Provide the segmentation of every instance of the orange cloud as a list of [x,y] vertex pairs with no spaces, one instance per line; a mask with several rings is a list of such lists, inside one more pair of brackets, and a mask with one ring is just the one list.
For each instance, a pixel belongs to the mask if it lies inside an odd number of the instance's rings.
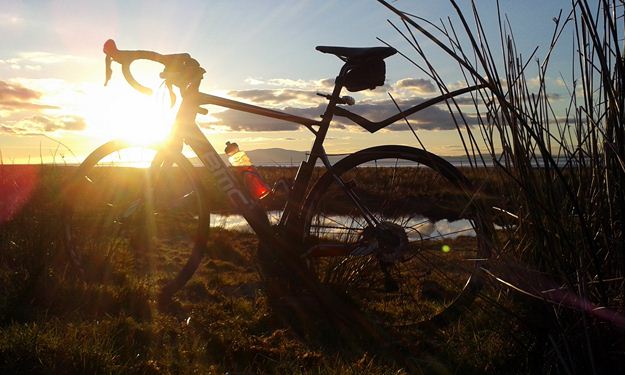
[[36,102],[42,95],[41,93],[16,83],[11,83],[3,81],[0,81],[0,109],[9,110],[31,110],[52,109],[56,109],[59,107],[37,103]]

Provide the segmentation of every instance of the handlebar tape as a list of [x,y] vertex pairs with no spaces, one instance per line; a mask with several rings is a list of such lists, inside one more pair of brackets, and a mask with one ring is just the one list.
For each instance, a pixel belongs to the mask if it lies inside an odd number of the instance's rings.
[[[192,75],[199,75],[201,80],[201,76],[205,71],[199,65],[196,60],[192,59],[190,55],[186,53],[163,55],[152,51],[142,50],[119,50],[113,40],[109,39],[104,44],[103,51],[106,55],[106,78],[105,85],[110,79],[112,72],[110,65],[113,60],[121,64],[124,77],[130,85],[141,93],[149,95],[153,92],[151,89],[142,85],[136,81],[130,70],[130,66],[135,60],[144,59],[160,63],[165,65],[165,71],[172,71],[178,73],[185,71],[190,71]],[[174,104],[173,93],[171,90],[171,86],[168,86],[172,100]]]
[[129,84],[138,91],[147,95],[152,95],[152,90],[151,89],[142,85],[136,81],[130,70],[130,65],[134,60],[143,58],[163,63],[162,62],[161,55],[150,51],[120,51],[113,40],[109,39],[105,43],[103,47],[103,51],[106,55],[106,77],[105,86],[112,74],[110,66],[111,59],[116,61],[122,65],[122,73]]

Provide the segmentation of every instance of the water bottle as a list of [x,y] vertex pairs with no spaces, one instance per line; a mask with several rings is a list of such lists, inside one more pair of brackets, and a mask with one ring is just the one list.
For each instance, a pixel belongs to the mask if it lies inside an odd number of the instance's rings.
[[239,149],[237,143],[226,142],[225,152],[231,165],[234,167],[241,177],[245,186],[251,194],[253,196],[259,199],[266,197],[271,191],[267,184],[265,183],[260,175],[245,152]]

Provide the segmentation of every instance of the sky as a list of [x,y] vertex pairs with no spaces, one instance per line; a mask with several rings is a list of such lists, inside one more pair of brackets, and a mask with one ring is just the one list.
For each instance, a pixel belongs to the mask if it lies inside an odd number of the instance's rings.
[[[165,135],[174,113],[169,107],[166,90],[159,88],[158,64],[138,63],[132,67],[140,82],[155,89],[155,94],[149,98],[133,90],[125,81],[117,65],[109,85],[104,87],[104,56],[101,45],[112,37],[120,49],[146,49],[164,53],[189,52],[206,71],[201,89],[205,92],[315,118],[321,114],[323,101],[315,92],[330,92],[332,81],[342,64],[336,57],[315,51],[317,45],[355,46],[359,47],[383,45],[378,38],[409,54],[410,48],[386,20],[399,21],[394,14],[374,0],[300,1],[255,0],[97,1],[2,0],[0,12],[0,148],[2,163],[78,162],[96,146],[111,139],[152,140]],[[312,133],[291,124],[211,107],[207,116],[198,116],[198,122],[218,151],[222,151],[225,141],[232,140],[248,150],[275,147],[305,151],[312,143]],[[438,94],[429,78],[398,54],[387,59],[386,85],[375,90],[349,94],[356,98],[355,111],[375,121],[394,114],[394,106],[388,95],[389,91],[403,108]],[[570,0],[500,0],[503,10],[509,17],[520,49],[529,55],[536,45],[546,50],[554,25],[552,20],[562,8],[570,8]],[[337,122],[331,129],[325,146],[330,153],[346,153],[378,144],[401,144],[419,146],[407,127],[400,124],[374,134],[345,122]],[[444,155],[461,154],[459,138],[450,117],[443,108],[434,107],[412,117],[411,121],[428,150]],[[447,1],[392,1],[393,6],[433,21],[450,16],[453,11]],[[460,71],[443,53],[430,43],[424,42],[425,51],[450,87],[462,87]],[[478,0],[477,4],[486,26],[487,35],[496,36],[495,0]],[[458,1],[465,7],[469,1]]]

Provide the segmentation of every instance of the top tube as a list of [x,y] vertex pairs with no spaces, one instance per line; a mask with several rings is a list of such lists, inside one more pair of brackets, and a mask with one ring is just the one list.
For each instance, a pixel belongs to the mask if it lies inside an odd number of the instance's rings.
[[232,109],[242,111],[276,119],[300,124],[308,128],[312,132],[316,134],[317,132],[312,126],[320,126],[320,121],[307,118],[271,109],[261,107],[249,104],[204,93],[198,91],[197,96],[197,105],[215,105]]

